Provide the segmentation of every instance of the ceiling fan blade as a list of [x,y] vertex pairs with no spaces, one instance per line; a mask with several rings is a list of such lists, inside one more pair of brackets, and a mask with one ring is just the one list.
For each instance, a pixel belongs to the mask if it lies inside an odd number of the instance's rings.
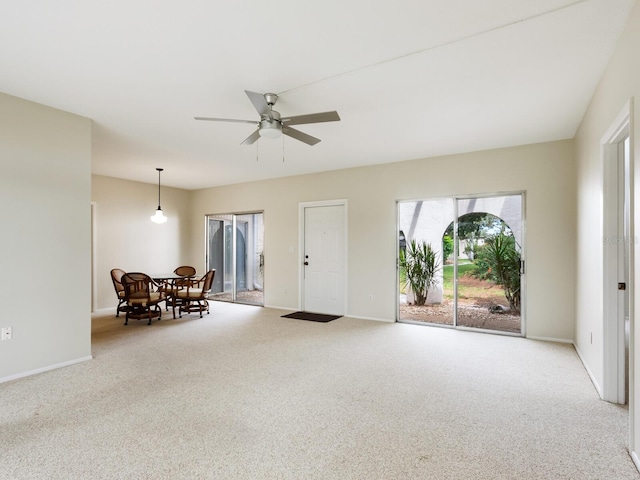
[[269,116],[270,112],[270,108],[265,99],[263,95],[259,93],[245,90],[245,92],[256,109],[258,113],[262,116]]
[[286,123],[288,125],[296,125],[314,123],[330,122],[335,121],[340,121],[340,117],[336,111],[329,111],[331,112],[326,112],[302,115],[287,117],[281,119],[282,123]]
[[225,122],[246,123],[254,124],[258,124],[259,122],[251,120],[228,119],[223,118],[201,117],[194,117],[195,120],[216,121]]
[[259,129],[257,129],[248,137],[242,142],[241,141],[241,145],[250,145],[254,143],[260,138]]
[[321,140],[300,131],[283,125],[282,130],[283,134],[287,135],[302,142],[312,146],[320,142]]

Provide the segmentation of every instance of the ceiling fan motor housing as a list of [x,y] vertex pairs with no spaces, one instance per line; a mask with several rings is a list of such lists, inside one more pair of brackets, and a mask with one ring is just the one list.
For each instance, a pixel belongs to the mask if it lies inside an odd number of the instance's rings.
[[276,101],[277,103],[278,96],[277,94],[271,93],[265,93],[264,96],[266,103],[271,106],[275,105]]

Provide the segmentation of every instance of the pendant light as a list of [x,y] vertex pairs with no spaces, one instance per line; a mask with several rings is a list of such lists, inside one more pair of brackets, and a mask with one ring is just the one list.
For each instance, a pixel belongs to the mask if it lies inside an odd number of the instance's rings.
[[160,224],[167,222],[167,217],[164,215],[160,205],[160,174],[163,170],[163,168],[155,168],[158,172],[158,207],[154,215],[149,218],[155,223]]

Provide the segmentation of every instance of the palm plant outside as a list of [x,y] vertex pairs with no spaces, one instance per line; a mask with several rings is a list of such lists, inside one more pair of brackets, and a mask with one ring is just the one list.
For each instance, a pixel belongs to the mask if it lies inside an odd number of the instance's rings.
[[510,308],[513,312],[520,313],[521,295],[520,275],[521,261],[520,248],[511,232],[506,233],[502,231],[497,234],[486,239],[486,243],[479,249],[474,276],[491,281],[503,288],[505,297],[509,303]]
[[400,260],[401,278],[405,277],[405,285],[411,288],[415,297],[415,305],[421,306],[425,304],[430,288],[437,284],[437,279],[436,275],[440,269],[440,263],[435,252],[430,243],[418,242],[414,239],[408,243],[406,250],[400,249]]

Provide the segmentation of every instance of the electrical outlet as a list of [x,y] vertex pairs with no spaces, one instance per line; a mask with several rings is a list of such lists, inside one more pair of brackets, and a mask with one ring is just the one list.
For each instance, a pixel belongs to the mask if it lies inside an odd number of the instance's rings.
[[11,340],[12,336],[12,327],[3,327],[1,331],[1,338],[3,341],[6,340]]

